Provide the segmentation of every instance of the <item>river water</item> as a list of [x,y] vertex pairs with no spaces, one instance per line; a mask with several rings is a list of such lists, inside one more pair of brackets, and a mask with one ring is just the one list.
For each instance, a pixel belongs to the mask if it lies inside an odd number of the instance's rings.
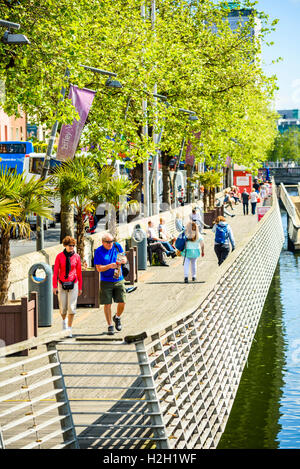
[[[300,443],[300,271],[300,254],[287,251],[287,237],[285,242],[268,294],[254,340],[231,413],[226,428],[218,445],[218,449],[300,449]],[[282,211],[282,222],[286,233],[287,215]]]

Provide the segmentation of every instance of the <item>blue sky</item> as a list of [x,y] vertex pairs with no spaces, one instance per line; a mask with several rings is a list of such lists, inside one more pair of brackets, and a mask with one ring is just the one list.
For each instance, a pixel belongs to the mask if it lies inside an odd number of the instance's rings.
[[[283,109],[300,109],[300,50],[298,33],[300,26],[300,0],[257,0],[257,10],[262,11],[268,14],[271,20],[277,18],[280,20],[276,27],[276,31],[268,35],[268,41],[272,40],[275,44],[269,47],[263,47],[263,59],[265,63],[264,68],[265,72],[269,75],[276,74],[278,81],[279,91],[277,94],[275,106],[276,110]],[[283,61],[273,65],[270,63],[278,57],[282,57]]]

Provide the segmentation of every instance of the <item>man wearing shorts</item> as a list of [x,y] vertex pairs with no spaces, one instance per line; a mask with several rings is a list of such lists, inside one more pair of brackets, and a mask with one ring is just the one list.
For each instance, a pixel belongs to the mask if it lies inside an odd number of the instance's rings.
[[[104,310],[105,316],[108,326],[108,334],[112,336],[115,332],[113,322],[114,322],[117,331],[121,331],[122,327],[120,318],[125,308],[126,294],[125,284],[121,268],[120,274],[117,278],[114,276],[115,271],[118,267],[117,260],[118,253],[124,253],[122,246],[118,243],[114,242],[113,236],[109,234],[105,234],[102,239],[102,245],[95,251],[94,264],[97,271],[101,273],[100,292],[100,304],[104,304]],[[117,313],[112,317],[112,312],[111,308],[113,299],[117,306]],[[125,264],[127,261],[125,256],[121,259],[121,264]]]

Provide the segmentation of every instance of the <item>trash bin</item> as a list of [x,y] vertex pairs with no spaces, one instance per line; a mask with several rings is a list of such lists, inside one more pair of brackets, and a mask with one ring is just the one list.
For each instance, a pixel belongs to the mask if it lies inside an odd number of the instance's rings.
[[[53,303],[52,276],[52,270],[50,266],[46,264],[42,263],[38,263],[31,266],[29,270],[28,281],[28,289],[29,293],[35,290],[38,294],[38,327],[48,327],[52,325]],[[36,274],[38,270],[44,270],[44,276],[40,275],[39,278]]]
[[147,268],[147,239],[146,232],[142,229],[140,225],[139,224],[134,227],[134,228],[132,236],[132,247],[136,246],[137,247],[138,257],[138,270],[146,270]]

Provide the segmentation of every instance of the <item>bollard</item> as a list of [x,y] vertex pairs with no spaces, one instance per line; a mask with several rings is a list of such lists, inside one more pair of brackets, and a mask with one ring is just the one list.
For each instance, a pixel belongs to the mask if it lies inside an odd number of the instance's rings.
[[147,268],[147,239],[146,232],[142,229],[140,225],[139,224],[134,227],[134,228],[132,236],[132,244],[131,242],[132,247],[136,246],[138,251],[138,270],[146,270]]
[[[53,303],[52,278],[52,270],[50,266],[46,264],[42,263],[37,263],[32,266],[29,270],[28,281],[28,292],[36,291],[38,294],[38,327],[48,327],[52,325]],[[36,273],[38,269],[44,270],[45,274],[45,277],[37,277]]]

